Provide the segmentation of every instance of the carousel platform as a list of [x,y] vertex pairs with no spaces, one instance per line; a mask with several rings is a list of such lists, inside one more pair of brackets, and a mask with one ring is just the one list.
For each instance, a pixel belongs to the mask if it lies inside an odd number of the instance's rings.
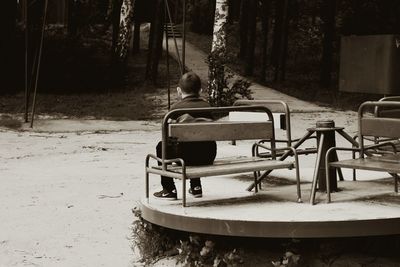
[[[206,234],[251,237],[296,238],[342,237],[385,235],[400,234],[400,194],[393,193],[393,179],[388,174],[365,171],[360,172],[358,181],[343,181],[338,183],[339,191],[332,194],[332,203],[326,204],[326,193],[317,191],[316,205],[309,205],[311,182],[302,182],[302,197],[303,203],[296,203],[296,186],[294,181],[282,178],[288,176],[288,172],[281,170],[262,184],[262,189],[257,193],[246,191],[247,186],[252,182],[252,176],[218,177],[207,178],[202,180],[203,188],[203,198],[188,197],[188,207],[183,208],[180,194],[180,184],[177,180],[178,200],[160,200],[153,197],[141,200],[142,215],[145,220],[158,225],[178,230]],[[153,178],[154,182],[151,187],[151,193],[159,189],[158,180]],[[349,172],[346,177],[352,177]]]

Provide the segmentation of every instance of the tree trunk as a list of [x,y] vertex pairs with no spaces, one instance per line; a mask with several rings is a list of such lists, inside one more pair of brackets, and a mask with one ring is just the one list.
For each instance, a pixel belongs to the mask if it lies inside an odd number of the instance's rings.
[[115,59],[115,53],[117,45],[119,33],[120,17],[120,12],[122,3],[121,0],[112,0],[112,10],[111,14],[112,32],[112,45],[111,50],[112,48],[113,59]]
[[231,24],[240,19],[240,11],[242,3],[242,0],[230,0],[229,7],[228,15],[229,23]]
[[245,59],[247,49],[248,39],[248,28],[249,12],[246,4],[247,0],[241,0],[240,17],[239,25],[240,31],[240,43],[239,58],[243,60],[244,59]]
[[278,59],[279,51],[279,47],[281,46],[280,42],[281,42],[282,29],[283,19],[283,5],[285,0],[276,0],[274,10],[275,10],[273,34],[273,42],[272,47],[271,60],[275,68],[277,68]]
[[335,33],[335,24],[336,4],[336,0],[324,0],[322,8],[323,32],[324,34],[322,42],[323,49],[322,53],[321,66],[321,73],[320,80],[321,86],[325,87],[329,87],[331,85],[332,77],[331,77],[333,61],[333,44]]
[[151,81],[156,82],[158,73],[158,68],[159,62],[162,52],[162,45],[164,29],[165,17],[165,11],[164,0],[157,0],[156,3],[155,14],[152,21],[150,30],[149,45],[149,49],[147,61],[146,74],[146,79]]
[[133,45],[132,52],[134,53],[138,53],[140,50],[140,27],[141,23],[139,21],[135,21],[134,26],[133,41]]
[[0,65],[3,79],[2,80],[1,92],[12,91],[17,88],[15,81],[22,79],[16,79],[16,62],[15,58],[16,54],[15,47],[16,20],[17,10],[17,1],[13,0],[7,0],[2,3],[2,7],[0,13],[0,30],[2,37],[0,41]]
[[269,24],[269,18],[270,0],[262,0],[261,4],[262,4],[261,10],[262,26],[262,65],[261,69],[260,76],[261,81],[265,82],[266,80],[266,74],[268,62],[267,52],[268,50],[268,44]]
[[177,0],[173,2],[172,2],[174,11],[173,22],[176,23],[179,21],[178,15],[179,13],[180,2],[181,1]]
[[78,27],[76,17],[76,4],[74,0],[68,0],[68,23],[67,29],[68,37],[70,38],[74,38],[77,34]]
[[225,79],[224,66],[223,61],[225,57],[226,53],[226,26],[227,22],[228,10],[227,0],[217,0],[216,2],[214,22],[213,38],[212,43],[211,54],[209,58],[209,75],[208,88],[210,99],[212,105],[220,106],[221,104],[220,94],[224,88],[223,87],[223,82]]
[[228,12],[228,22],[229,24],[233,24],[239,17],[240,16],[240,12],[241,2],[243,0],[228,0],[229,9]]
[[246,58],[245,75],[249,76],[253,74],[254,66],[254,57],[256,37],[256,24],[257,10],[257,6],[258,0],[248,0],[248,8],[249,14],[248,12],[249,17],[248,22],[248,34]]
[[285,80],[286,74],[287,57],[288,49],[288,48],[289,26],[291,10],[292,3],[294,3],[290,0],[288,0],[284,3],[286,4],[285,9],[286,12],[285,15],[283,35],[283,45],[282,49],[283,49],[281,56],[281,60],[280,64],[281,68],[281,77],[277,79],[279,80],[277,81],[281,81]]
[[[280,8],[280,14],[279,16],[281,20],[279,24],[280,27],[279,32],[279,39],[278,44],[276,48],[277,55],[275,63],[275,81],[280,82],[284,80],[285,74],[286,58],[287,50],[288,34],[289,16],[288,18],[289,11],[288,13],[289,5],[289,0],[282,0]],[[276,38],[276,36],[273,37]]]
[[120,12],[120,16],[119,31],[117,44],[116,51],[116,55],[119,62],[125,62],[128,54],[129,43],[131,39],[132,27],[132,16],[133,12],[134,0],[123,0]]

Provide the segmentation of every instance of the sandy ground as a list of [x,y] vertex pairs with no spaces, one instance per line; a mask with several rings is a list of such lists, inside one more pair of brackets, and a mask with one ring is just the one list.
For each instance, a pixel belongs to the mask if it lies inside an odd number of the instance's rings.
[[[160,125],[155,122],[133,121],[114,121],[89,120],[85,121],[44,119],[36,121],[34,129],[30,130],[26,125],[22,131],[4,129],[0,130],[0,200],[2,204],[0,208],[0,266],[136,266],[137,257],[131,248],[131,224],[135,219],[131,211],[138,203],[144,193],[144,182],[143,171],[145,154],[154,152],[154,145],[160,136]],[[323,112],[321,113],[293,113],[293,137],[299,137],[319,119],[335,118],[338,124],[348,127],[351,134],[355,131],[355,112]],[[229,146],[225,145],[220,150],[222,154],[229,154]],[[314,160],[310,157],[305,166],[312,166]]]
[[[0,208],[0,266],[131,266],[135,258],[131,249],[130,232],[131,223],[135,219],[131,211],[143,192],[143,175],[144,155],[153,150],[153,144],[159,135],[154,125],[143,122],[132,122],[132,128],[141,128],[133,131],[83,131],[73,127],[77,124],[66,122],[62,124],[77,132],[17,132],[4,130],[0,131],[0,200],[2,204]],[[102,121],[97,121],[98,129],[110,128],[110,123],[102,128]]]
[[[160,138],[160,126],[157,122],[130,121],[75,120],[43,118],[36,121],[33,131],[25,125],[21,131],[0,128],[0,225],[0,266],[139,266],[138,257],[132,249],[131,226],[135,218],[131,209],[139,205],[139,201],[144,194],[144,158],[147,153],[154,153],[154,145]],[[351,136],[356,133],[356,112],[335,111],[291,98],[268,88],[260,88],[255,84],[253,89],[255,99],[282,99],[288,102],[291,108],[296,112],[292,114],[292,137],[301,137],[307,128],[314,126],[317,120],[334,119],[337,126],[343,126]],[[203,55],[189,55],[194,63],[188,67],[205,79],[207,71],[204,67]],[[315,160],[314,156],[302,159],[302,166],[312,167]],[[158,266],[172,266],[174,261],[168,259],[158,263]],[[229,146],[224,146],[220,153],[230,154]],[[339,137],[336,143],[345,145],[345,141]],[[165,94],[160,97],[166,98]]]

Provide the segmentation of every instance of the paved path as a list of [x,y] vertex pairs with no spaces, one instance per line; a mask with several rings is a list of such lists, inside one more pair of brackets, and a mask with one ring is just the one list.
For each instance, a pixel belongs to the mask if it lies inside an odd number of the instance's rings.
[[[259,100],[263,99],[278,100],[282,100],[286,102],[289,106],[292,112],[323,112],[332,111],[328,108],[319,106],[313,103],[307,102],[285,94],[273,89],[255,82],[252,82],[252,85],[250,87],[253,92],[253,98]],[[197,73],[201,78],[205,85],[208,78],[208,66],[206,62],[207,54],[200,50],[190,43],[186,41],[186,51],[185,64],[187,68]],[[169,50],[172,57],[177,58],[177,55],[175,45],[173,39],[169,39]],[[179,37],[177,40],[177,45],[179,50],[179,54],[181,57],[182,45],[182,41]],[[165,48],[165,42],[163,42],[164,50]],[[238,75],[237,76],[239,78],[243,78]]]

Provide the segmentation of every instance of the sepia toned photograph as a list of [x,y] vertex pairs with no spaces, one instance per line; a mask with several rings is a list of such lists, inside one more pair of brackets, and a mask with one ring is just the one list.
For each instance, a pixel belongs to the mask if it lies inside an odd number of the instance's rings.
[[0,267],[24,266],[57,267],[143,267],[400,267],[400,1],[391,0],[3,0],[0,18]]

